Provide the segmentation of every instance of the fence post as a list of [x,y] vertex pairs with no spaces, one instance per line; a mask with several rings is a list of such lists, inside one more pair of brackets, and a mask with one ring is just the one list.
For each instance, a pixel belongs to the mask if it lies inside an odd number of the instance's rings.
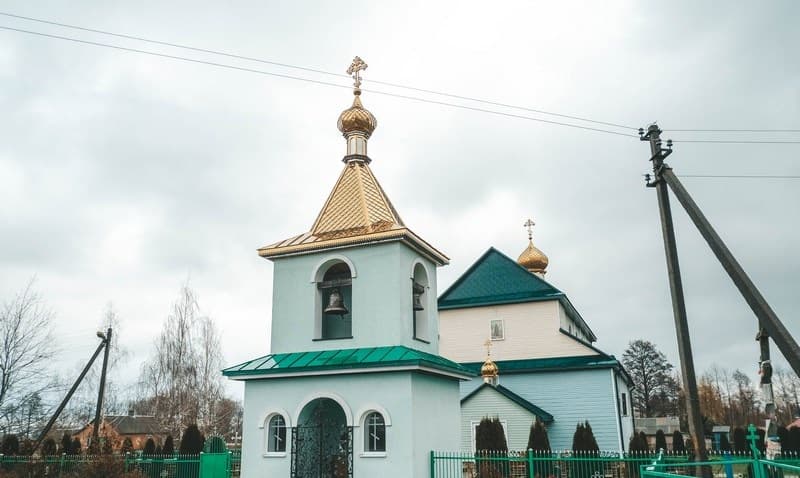
[[435,453],[432,449],[430,452],[430,478],[435,478]]
[[533,463],[534,465],[533,456],[533,450],[529,448],[527,451],[528,474],[528,478],[534,478],[534,470]]

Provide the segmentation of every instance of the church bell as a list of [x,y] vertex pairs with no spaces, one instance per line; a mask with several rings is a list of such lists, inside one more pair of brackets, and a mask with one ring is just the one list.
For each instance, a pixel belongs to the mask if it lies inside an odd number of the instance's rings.
[[421,300],[421,296],[424,292],[424,286],[414,282],[412,287],[413,307],[413,311],[418,311],[425,310]]
[[343,297],[339,290],[340,289],[333,289],[329,297],[329,302],[327,306],[324,310],[324,314],[333,314],[343,316],[349,312],[345,306],[343,301]]

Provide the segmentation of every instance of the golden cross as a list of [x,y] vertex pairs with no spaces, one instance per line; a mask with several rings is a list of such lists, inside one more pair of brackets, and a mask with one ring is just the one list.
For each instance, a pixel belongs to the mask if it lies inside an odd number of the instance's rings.
[[491,353],[490,350],[493,345],[492,341],[491,340],[487,338],[487,339],[484,343],[485,348],[486,346],[487,352],[487,357],[489,357]]
[[532,239],[532,228],[535,224],[532,219],[529,218],[523,225],[523,226],[527,228],[529,240],[530,242]]
[[346,72],[353,77],[354,81],[354,86],[356,89],[360,88],[361,80],[360,71],[366,70],[368,66],[359,56],[355,56],[351,64]]

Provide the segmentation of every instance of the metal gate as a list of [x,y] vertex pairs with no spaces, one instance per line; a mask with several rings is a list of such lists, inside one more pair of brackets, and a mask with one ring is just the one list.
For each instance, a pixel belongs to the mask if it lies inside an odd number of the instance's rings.
[[317,426],[293,427],[291,437],[291,478],[353,478],[353,427],[323,423]]

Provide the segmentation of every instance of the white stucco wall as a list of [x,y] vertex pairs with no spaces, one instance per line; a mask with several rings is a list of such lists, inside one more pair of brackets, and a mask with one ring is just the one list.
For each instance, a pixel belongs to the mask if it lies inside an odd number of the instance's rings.
[[[264,421],[269,414],[277,411],[287,414],[291,426],[295,426],[302,404],[316,397],[333,398],[343,404],[346,415],[351,416],[354,429],[354,478],[403,478],[428,476],[428,453],[435,448],[457,449],[459,442],[459,381],[452,379],[406,371],[332,376],[302,377],[248,381],[245,385],[242,450],[242,478],[289,477],[291,467],[291,433],[287,430],[287,449],[284,456],[266,456],[266,432]],[[363,416],[371,409],[387,412],[392,424],[387,427],[387,449],[385,457],[363,457],[364,441]]]
[[440,355],[461,363],[484,361],[487,353],[483,345],[490,334],[490,321],[502,318],[504,322],[505,339],[493,341],[492,356],[495,360],[509,360],[588,355],[595,355],[597,352],[560,332],[563,309],[557,300],[446,310],[439,311],[440,344]]

